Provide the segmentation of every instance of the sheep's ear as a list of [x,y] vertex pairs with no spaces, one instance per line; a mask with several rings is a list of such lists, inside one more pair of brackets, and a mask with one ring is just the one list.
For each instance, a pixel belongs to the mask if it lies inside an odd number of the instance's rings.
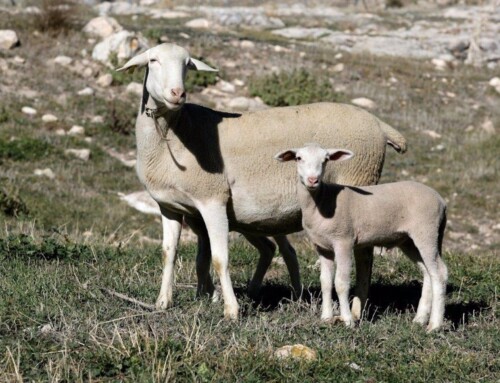
[[327,152],[326,158],[327,160],[336,161],[342,161],[347,160],[353,157],[354,153],[348,150],[344,149],[328,149]]
[[148,51],[146,51],[130,59],[123,67],[116,69],[116,71],[120,71],[133,70],[137,67],[139,67],[147,65],[149,61],[148,55]]
[[218,72],[218,69],[215,69],[206,64],[199,60],[193,59],[195,58],[190,58],[188,64],[188,68],[193,70],[200,71],[205,71]]
[[296,151],[294,150],[287,150],[277,153],[274,157],[275,159],[281,162],[284,162],[294,160],[296,159]]

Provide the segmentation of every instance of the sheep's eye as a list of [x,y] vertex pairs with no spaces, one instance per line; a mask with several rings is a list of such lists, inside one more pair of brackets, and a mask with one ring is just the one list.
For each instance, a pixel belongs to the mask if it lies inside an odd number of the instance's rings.
[[155,63],[159,61],[158,60],[154,58],[151,58],[149,62],[151,63]]
[[296,161],[300,161],[303,159],[299,156],[297,156],[296,159]]

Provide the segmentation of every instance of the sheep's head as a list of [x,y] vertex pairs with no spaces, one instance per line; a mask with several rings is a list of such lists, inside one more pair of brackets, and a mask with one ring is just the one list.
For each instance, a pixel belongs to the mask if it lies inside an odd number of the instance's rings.
[[132,58],[122,67],[116,71],[132,70],[138,67],[148,66],[148,72],[145,84],[147,90],[152,98],[159,103],[163,104],[169,109],[174,111],[180,109],[186,101],[186,95],[184,83],[185,77],[188,69],[204,71],[217,71],[217,70],[198,60],[191,58],[187,50],[177,45],[165,43],[154,47]]
[[350,158],[354,155],[351,151],[344,149],[324,149],[316,144],[309,144],[301,148],[285,150],[275,155],[276,160],[283,162],[295,160],[297,164],[297,169],[300,182],[309,190],[316,190],[320,185],[324,172],[327,161],[342,161]]

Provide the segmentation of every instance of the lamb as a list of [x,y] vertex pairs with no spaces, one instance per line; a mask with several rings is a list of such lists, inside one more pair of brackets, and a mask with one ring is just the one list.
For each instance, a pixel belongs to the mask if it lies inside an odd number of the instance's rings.
[[323,297],[321,318],[327,320],[332,319],[333,311],[331,298],[333,266],[334,258],[337,266],[335,274],[335,288],[339,299],[340,309],[340,319],[348,326],[353,325],[353,317],[349,309],[348,299],[350,275],[352,264],[351,255],[354,250],[373,246],[398,247],[413,261],[417,263],[423,275],[422,293],[414,321],[423,324],[429,321],[427,329],[431,331],[440,328],[443,323],[447,274],[447,268],[440,256],[446,220],[446,203],[436,191],[420,183],[407,181],[361,187],[352,187],[322,182],[327,169],[326,161],[343,161],[353,157],[353,152],[345,149],[324,149],[316,144],[310,144],[299,149],[284,150],[274,157],[281,162],[295,160],[297,164],[298,180],[297,192],[302,212],[302,225],[319,253],[321,269],[320,278]]
[[[224,302],[224,313],[226,318],[238,318],[238,307],[228,270],[228,231],[233,230],[242,233],[260,252],[259,264],[250,286],[259,286],[274,253],[274,244],[265,236],[274,236],[287,263],[295,290],[301,288],[295,252],[286,239],[287,234],[301,230],[301,212],[297,197],[293,171],[281,168],[270,156],[282,147],[314,139],[332,144],[345,146],[357,151],[360,155],[348,164],[333,166],[325,175],[326,180],[355,185],[373,184],[378,181],[384,161],[386,143],[403,153],[406,149],[406,141],[401,134],[369,113],[351,105],[324,103],[271,109],[243,114],[226,113],[187,103],[184,83],[187,69],[211,71],[216,70],[191,56],[184,48],[171,44],[161,44],[129,60],[119,71],[146,66],[142,99],[136,123],[137,155],[137,173],[140,180],[159,205],[162,215],[164,268],[157,308],[167,308],[172,302],[174,264],[183,215],[199,236],[199,245],[197,259],[198,293],[213,293],[213,284],[209,275],[210,257],[219,278]],[[370,276],[372,253],[362,251],[356,254],[362,271],[358,273],[360,303],[367,292]]]

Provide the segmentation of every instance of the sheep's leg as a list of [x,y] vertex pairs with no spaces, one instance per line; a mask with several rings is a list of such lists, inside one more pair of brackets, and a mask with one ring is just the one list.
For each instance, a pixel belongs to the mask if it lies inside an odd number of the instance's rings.
[[189,217],[185,217],[185,221],[192,229],[198,237],[198,246],[196,260],[196,269],[198,282],[197,287],[197,296],[200,297],[206,295],[210,296],[215,302],[218,298],[217,294],[214,294],[215,288],[210,273],[211,252],[210,247],[210,242],[206,228],[203,221]]
[[335,279],[335,287],[339,301],[340,311],[340,318],[347,326],[351,327],[355,324],[350,309],[349,300],[350,277],[352,266],[352,245],[349,243],[344,243],[340,242],[335,244],[334,245],[334,249],[336,266]]
[[373,260],[373,247],[366,248],[354,250],[356,269],[356,284],[355,295],[353,299],[351,312],[353,316],[354,320],[360,320],[367,301],[371,279]]
[[228,268],[228,246],[229,226],[226,211],[226,205],[217,201],[211,201],[207,203],[199,204],[198,208],[205,223],[210,241],[212,257],[212,262],[220,281],[224,304],[224,316],[228,319],[237,319],[239,307],[233,289]]
[[257,296],[262,285],[263,279],[267,270],[271,263],[276,249],[276,245],[266,237],[248,234],[243,234],[246,239],[259,251],[260,255],[257,267],[252,279],[249,284],[248,289],[248,293],[252,298]]
[[418,250],[412,242],[408,242],[401,246],[400,247],[403,252],[414,262],[417,264],[423,276],[422,292],[419,301],[415,318],[412,320],[415,322],[423,325],[427,323],[430,316],[432,304],[432,288],[430,275],[426,267]]
[[182,215],[170,212],[161,208],[163,232],[162,252],[163,254],[163,270],[162,281],[159,295],[156,302],[156,307],[159,309],[165,309],[172,304],[174,270],[177,247],[182,226]]
[[333,283],[334,261],[334,256],[333,252],[317,247],[317,250],[319,254],[320,264],[320,278],[322,294],[322,309],[321,320],[329,320],[333,318],[333,308],[332,295]]
[[273,237],[278,245],[279,250],[282,255],[288,270],[291,282],[295,294],[298,298],[302,293],[302,287],[300,277],[299,264],[297,258],[297,254],[285,235],[281,235],[279,236],[275,236]]

